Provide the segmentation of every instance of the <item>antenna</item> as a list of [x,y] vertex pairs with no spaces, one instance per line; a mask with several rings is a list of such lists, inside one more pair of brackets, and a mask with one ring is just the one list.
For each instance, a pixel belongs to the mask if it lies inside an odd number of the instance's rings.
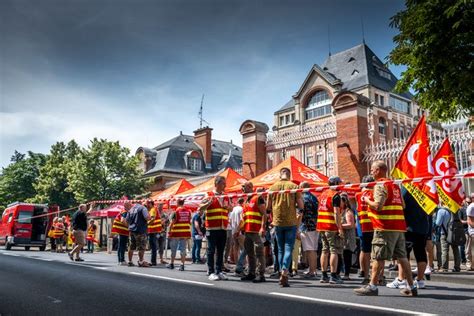
[[202,128],[203,124],[203,122],[209,125],[211,125],[208,122],[203,119],[203,107],[204,95],[203,93],[200,105],[199,115],[200,123],[200,128]]
[[328,44],[329,56],[331,56],[331,50],[330,35],[330,27],[328,23]]
[[365,44],[365,37],[364,26],[363,19],[362,15],[360,16],[361,20],[361,28],[362,34],[363,44]]

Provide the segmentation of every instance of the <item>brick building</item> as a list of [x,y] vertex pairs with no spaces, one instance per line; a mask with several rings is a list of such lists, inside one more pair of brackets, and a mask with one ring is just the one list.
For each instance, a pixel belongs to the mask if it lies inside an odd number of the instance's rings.
[[[274,126],[269,134],[267,124],[251,120],[244,121],[240,129],[243,139],[243,175],[250,178],[276,165],[289,156],[293,156],[313,168],[329,176],[338,175],[347,181],[358,182],[368,171],[368,164],[363,161],[365,150],[370,146],[394,141],[401,142],[406,139],[416,125],[423,112],[417,105],[410,93],[397,93],[393,91],[398,80],[365,43],[364,43],[344,51],[329,56],[322,65],[315,64],[290,100],[274,113]],[[430,126],[430,132],[441,137],[442,131],[440,126]]]

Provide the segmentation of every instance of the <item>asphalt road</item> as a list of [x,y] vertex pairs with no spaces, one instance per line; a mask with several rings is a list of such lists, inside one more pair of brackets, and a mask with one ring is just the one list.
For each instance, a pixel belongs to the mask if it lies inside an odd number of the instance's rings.
[[316,281],[308,281],[300,279],[291,280],[292,287],[287,289],[278,288],[277,280],[269,280],[264,284],[245,283],[231,277],[228,281],[210,282],[204,274],[204,265],[189,265],[185,272],[167,270],[162,267],[152,268],[139,268],[119,267],[115,265],[115,256],[103,254],[84,255],[86,261],[80,264],[71,262],[66,255],[31,251],[0,251],[0,315],[58,315],[62,314],[115,315],[143,314],[153,312],[162,315],[214,315],[218,314],[237,315],[273,314],[278,315],[311,315],[317,313],[327,313],[333,315],[416,314],[448,314],[469,315],[474,309],[474,286],[468,286],[438,283],[432,284],[416,298],[404,298],[399,296],[397,291],[380,288],[380,297],[358,297],[352,294],[352,289],[358,286],[355,281],[339,286],[325,286]]

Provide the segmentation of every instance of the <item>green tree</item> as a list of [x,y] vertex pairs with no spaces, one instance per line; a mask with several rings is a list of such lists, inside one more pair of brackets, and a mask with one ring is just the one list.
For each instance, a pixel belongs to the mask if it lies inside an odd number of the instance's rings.
[[59,205],[61,209],[71,208],[77,204],[73,193],[66,190],[69,186],[67,176],[75,159],[79,156],[81,149],[77,143],[72,139],[67,145],[62,142],[58,142],[51,147],[51,151],[45,164],[40,170],[39,180],[34,186],[37,192],[35,199],[37,202],[53,204]]
[[37,183],[41,167],[45,164],[47,157],[43,154],[28,152],[27,156],[16,151],[15,152],[11,159],[12,163],[3,169],[0,176],[0,206],[3,210],[7,204],[17,201],[28,202],[32,201],[36,194],[34,186]]
[[119,142],[110,142],[106,140],[94,138],[86,150],[81,151],[77,159],[71,163],[71,169],[67,176],[69,183],[68,191],[73,192],[77,201],[82,202],[93,200],[118,199],[125,195],[130,196],[143,193],[145,186],[145,181],[141,177],[141,173],[138,167],[139,162],[138,158],[130,155],[130,149],[120,146]]
[[406,0],[406,8],[391,18],[391,26],[399,29],[399,34],[394,37],[394,41],[397,45],[391,52],[389,56],[390,62],[396,65],[407,65],[407,70],[403,72],[397,86],[397,91],[407,91],[410,87],[415,91],[417,102],[430,112],[430,118],[442,121],[450,121],[458,119],[462,116],[474,116],[474,90],[472,86],[474,79],[473,61],[474,57],[474,2],[469,0],[434,0],[430,1],[418,0]]

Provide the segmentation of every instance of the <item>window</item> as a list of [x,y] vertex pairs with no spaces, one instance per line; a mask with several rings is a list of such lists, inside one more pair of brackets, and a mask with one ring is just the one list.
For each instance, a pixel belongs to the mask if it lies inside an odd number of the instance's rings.
[[305,116],[307,120],[327,115],[331,114],[332,109],[331,106],[331,99],[327,91],[321,90],[315,93],[310,100],[306,109]]
[[306,158],[306,165],[310,167],[312,167],[314,163],[314,156],[312,155],[307,155]]
[[384,106],[384,96],[380,95],[380,105],[383,106]]
[[375,104],[379,104],[379,96],[376,92],[375,95]]
[[405,113],[410,113],[410,103],[404,100],[391,96],[390,95],[389,102],[391,107],[396,110]]
[[284,116],[280,116],[279,119],[280,124],[278,125],[282,126],[285,125],[284,122]]
[[398,138],[399,137],[398,134],[398,124],[395,122],[393,122],[393,136],[394,138]]
[[280,126],[284,126],[289,125],[294,123],[295,119],[295,113],[293,113],[289,114],[283,115],[279,117]]
[[411,133],[411,128],[409,127],[407,127],[407,137],[410,137]]
[[379,123],[378,127],[379,133],[380,135],[384,135],[385,137],[386,133],[386,120],[382,117],[379,118]]
[[323,153],[322,152],[318,152],[316,155],[316,169],[322,170],[324,165]]
[[400,128],[400,137],[401,139],[405,139],[405,129],[403,125],[401,125]]
[[391,80],[391,74],[388,72],[382,69],[378,68],[377,69],[378,73],[381,77]]
[[188,160],[188,169],[195,171],[201,171],[202,169],[202,163],[201,159],[197,158],[189,157]]
[[32,212],[24,211],[20,211],[18,215],[17,222],[23,224],[27,224],[31,223]]

